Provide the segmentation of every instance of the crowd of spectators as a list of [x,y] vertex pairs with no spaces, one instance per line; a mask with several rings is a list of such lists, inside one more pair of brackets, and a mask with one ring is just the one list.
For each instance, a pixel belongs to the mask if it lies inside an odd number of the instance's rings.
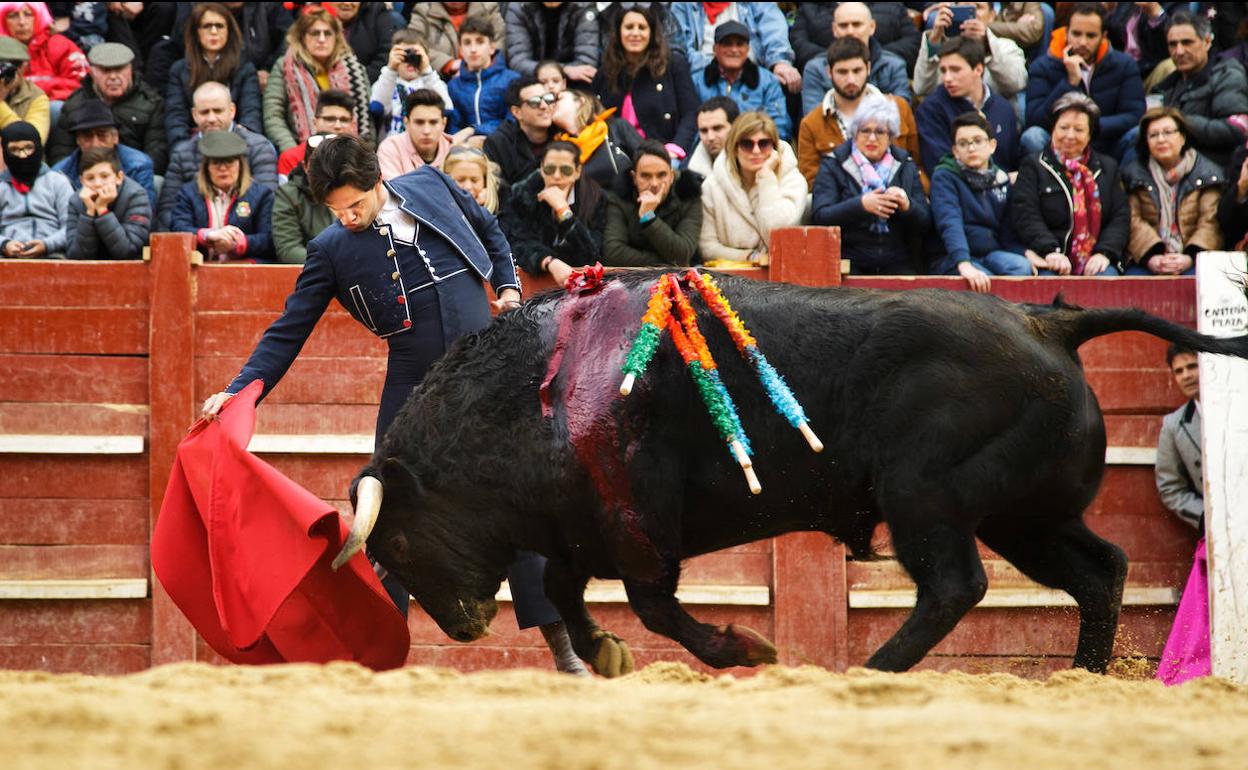
[[1244,246],[1248,217],[1248,3],[352,3],[0,3],[0,254],[10,258],[136,259],[153,231],[189,232],[210,261],[303,262],[307,243],[334,220],[310,192],[303,164],[309,152],[339,133],[372,141],[386,180],[428,165],[441,169],[500,221],[522,268],[561,280],[578,265],[766,264],[771,230],[796,224],[837,225],[851,273],[960,275],[983,292],[994,275],[1190,274],[1200,251]]

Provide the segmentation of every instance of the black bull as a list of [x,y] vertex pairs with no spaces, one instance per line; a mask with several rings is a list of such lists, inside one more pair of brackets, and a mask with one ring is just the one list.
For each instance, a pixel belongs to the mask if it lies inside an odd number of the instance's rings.
[[[458,344],[427,374],[352,487],[357,536],[452,638],[469,642],[487,634],[501,580],[518,548],[547,555],[546,593],[565,619],[576,653],[609,676],[630,670],[628,646],[595,625],[582,598],[589,577],[620,578],[632,608],[648,629],[676,640],[707,665],[718,667],[775,662],[775,649],[765,638],[743,626],[714,627],[692,618],[675,599],[682,559],[793,531],[824,531],[866,556],[876,523],[887,523],[897,558],[917,585],[917,603],[906,621],[866,665],[896,672],[914,666],[983,597],[987,586],[976,537],[1036,582],[1070,593],[1079,606],[1080,628],[1073,665],[1102,672],[1111,655],[1127,568],[1125,552],[1092,533],[1081,520],[1102,479],[1106,442],[1103,419],[1075,352],[1081,343],[1107,333],[1138,329],[1201,351],[1248,357],[1248,338],[1214,339],[1139,311],[1011,304],[994,297],[942,290],[886,291],[807,288],[721,277],[721,289],[797,396],[827,449],[817,455],[777,413],[724,329],[697,298],[698,319],[753,445],[762,494],[753,495],[714,427],[674,346],[666,339],[629,398],[618,396],[622,359],[640,323],[656,272],[616,276],[593,298],[541,295]],[[579,310],[549,394],[553,413],[544,417],[538,396],[557,338],[561,306],[571,301]],[[360,516],[364,485],[370,486],[370,514]]]

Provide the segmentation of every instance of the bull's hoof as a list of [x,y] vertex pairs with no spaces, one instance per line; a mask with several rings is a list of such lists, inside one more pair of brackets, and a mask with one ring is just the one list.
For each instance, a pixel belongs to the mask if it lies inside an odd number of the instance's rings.
[[758,665],[777,663],[778,659],[777,650],[771,642],[753,629],[741,625],[731,624],[722,630],[738,653],[736,665],[753,667]]
[[594,633],[592,638],[596,643],[596,648],[591,661],[591,665],[596,673],[604,677],[611,678],[622,676],[634,671],[634,663],[632,655],[627,643],[614,634],[606,631],[599,630]]

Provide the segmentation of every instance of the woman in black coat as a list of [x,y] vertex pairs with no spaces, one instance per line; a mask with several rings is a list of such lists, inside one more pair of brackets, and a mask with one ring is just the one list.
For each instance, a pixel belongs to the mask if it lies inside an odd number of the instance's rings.
[[1098,129],[1099,107],[1082,92],[1072,91],[1059,98],[1053,105],[1053,140],[1042,152],[1024,157],[1008,203],[1009,218],[1020,243],[1027,244],[1029,259],[1038,266],[1036,256],[1043,260],[1048,270],[1059,275],[1120,275],[1130,232],[1130,209],[1115,160],[1092,149],[1090,144]]
[[539,155],[539,169],[513,186],[502,222],[516,262],[533,276],[548,272],[561,286],[574,268],[601,261],[602,237],[606,222],[606,195],[598,184],[582,172],[579,148],[570,142],[557,140],[547,145]]
[[619,118],[630,119],[623,102],[630,96],[637,129],[645,138],[679,146],[686,154],[692,151],[696,135],[696,115],[699,99],[691,77],[689,66],[682,55],[671,53],[659,16],[653,8],[636,6],[620,14],[603,53],[601,64],[591,87],[605,106],[619,108]]
[[205,82],[216,81],[228,85],[236,111],[236,121],[257,133],[263,133],[262,102],[257,72],[253,64],[244,57],[242,32],[227,7],[216,3],[200,3],[195,5],[184,28],[184,41],[187,57],[173,63],[165,93],[166,130],[170,147],[191,136],[195,128],[191,114],[193,92]]

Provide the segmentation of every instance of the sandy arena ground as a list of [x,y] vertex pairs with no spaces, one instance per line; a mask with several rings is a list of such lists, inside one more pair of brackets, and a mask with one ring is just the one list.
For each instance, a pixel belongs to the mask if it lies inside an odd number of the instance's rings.
[[1064,769],[1241,768],[1248,766],[1248,689],[1208,678],[1168,690],[1159,684],[1066,671],[1039,683],[1006,675],[833,673],[813,668],[770,668],[751,678],[706,677],[678,664],[658,664],[621,680],[585,681],[534,670],[467,674],[419,667],[379,675],[351,664],[254,668],[177,665],[119,678],[0,671],[0,766],[6,770],[55,769],[273,770],[436,768],[647,770],[653,768],[782,769],[841,768],[945,768]]

